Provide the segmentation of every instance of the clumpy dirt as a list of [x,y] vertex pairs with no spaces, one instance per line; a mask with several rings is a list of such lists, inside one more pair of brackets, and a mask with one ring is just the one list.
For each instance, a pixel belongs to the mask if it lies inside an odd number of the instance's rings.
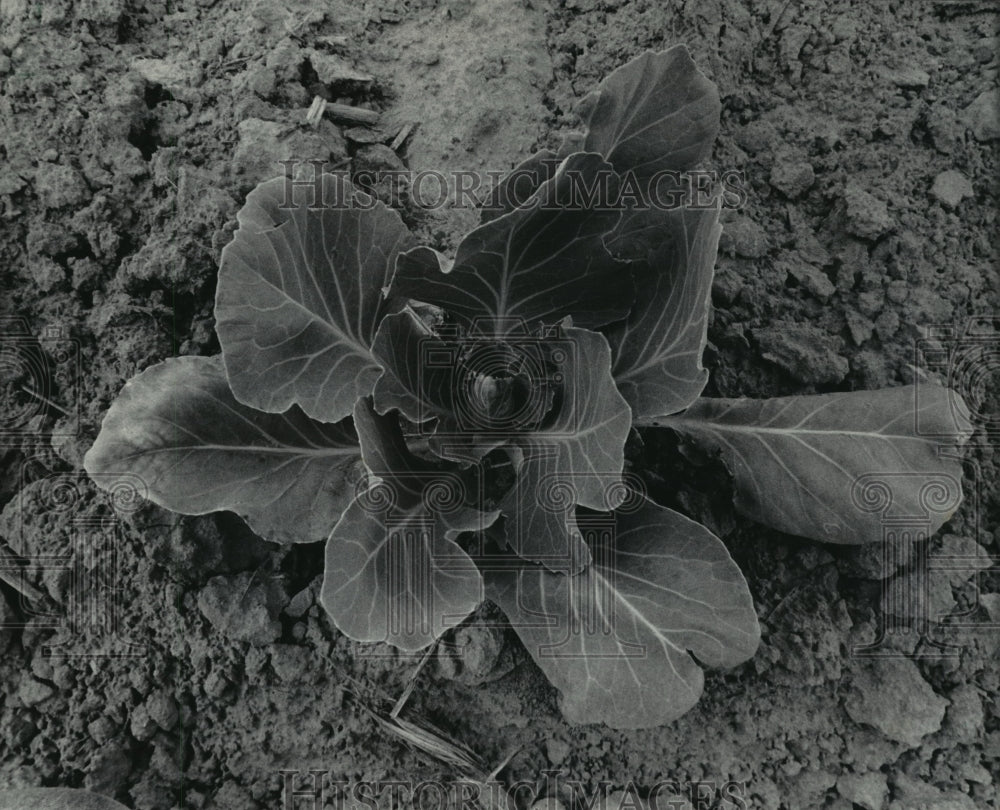
[[[988,349],[960,382],[981,422],[968,454],[965,504],[929,547],[932,560],[981,555],[967,570],[933,570],[928,591],[930,634],[895,633],[878,659],[852,654],[875,640],[883,623],[882,592],[905,585],[913,566],[884,572],[879,548],[828,547],[771,532],[735,518],[715,469],[680,461],[672,435],[647,432],[635,453],[657,497],[714,527],[746,573],[764,629],[759,654],[738,670],[709,673],[699,706],[669,727],[635,732],[568,726],[558,713],[557,696],[514,638],[483,612],[459,633],[468,655],[444,655],[421,671],[406,716],[445,730],[491,767],[514,752],[500,779],[544,782],[544,770],[560,772],[552,789],[568,803],[564,780],[619,790],[675,779],[689,800],[694,782],[710,783],[700,807],[939,810],[997,807],[1000,783],[1000,567],[1000,497],[994,449],[1000,392],[988,365],[997,308],[998,18],[988,2],[685,0],[667,5],[646,0],[372,0],[360,3],[115,0],[0,1],[0,271],[3,354],[0,527],[5,552],[33,560],[19,589],[0,584],[0,782],[13,786],[86,786],[139,810],[284,808],[281,771],[323,770],[342,781],[450,779],[456,770],[401,743],[363,705],[401,693],[417,661],[363,649],[336,633],[315,601],[321,550],[269,547],[228,514],[186,519],[124,496],[114,503],[81,473],[81,460],[115,394],[132,374],[169,355],[216,353],[212,304],[217,263],[242,198],[285,157],[320,159],[347,169],[504,170],[573,127],[572,103],[608,72],[644,50],[685,42],[723,96],[722,128],[709,168],[745,173],[746,204],[725,216],[706,363],[713,371],[708,396],[765,396],[903,385],[922,375],[916,344],[934,324],[953,328],[937,342],[960,353]],[[403,192],[401,212],[422,241],[447,251],[471,222],[468,210],[424,210]],[[100,577],[112,609],[66,621],[80,575]],[[315,128],[303,123],[314,96],[383,114],[374,126],[330,115]],[[742,804],[712,789],[735,781]],[[45,402],[25,392],[44,383]],[[80,537],[103,537],[85,553]]]

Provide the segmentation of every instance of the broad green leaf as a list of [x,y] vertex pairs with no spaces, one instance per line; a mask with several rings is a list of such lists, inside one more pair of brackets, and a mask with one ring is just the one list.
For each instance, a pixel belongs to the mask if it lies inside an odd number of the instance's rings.
[[0,810],[128,810],[125,806],[112,799],[82,789],[58,788],[25,788],[6,790],[0,790]]
[[570,314],[579,326],[594,327],[625,317],[635,294],[626,266],[612,258],[604,247],[603,236],[613,230],[621,215],[609,205],[581,205],[584,194],[594,192],[599,200],[616,199],[618,180],[607,163],[595,154],[575,154],[564,160],[552,178],[540,186],[528,203],[484,224],[469,233],[459,245],[453,264],[426,247],[400,254],[390,294],[423,301],[447,310],[473,331],[503,336],[513,329],[534,328],[537,322],[553,324]]
[[98,439],[85,456],[84,467],[102,487],[112,489],[118,481],[142,480],[147,498],[172,511],[194,515],[227,509],[237,513],[263,538],[281,543],[316,542],[324,539],[354,495],[355,482],[362,477],[359,446],[350,419],[332,425],[315,422],[295,407],[283,414],[266,414],[239,403],[229,389],[220,357],[188,357],[172,358],[149,368],[127,383],[105,417]]
[[611,375],[611,350],[601,334],[568,326],[561,331],[555,374],[562,382],[551,416],[536,430],[511,439],[521,456],[515,484],[501,502],[508,543],[519,556],[541,562],[552,570],[578,572],[590,559],[574,523],[575,506],[607,511],[618,506],[625,494],[622,479],[624,447],[632,422],[628,405],[616,388]]
[[662,725],[682,715],[696,703],[703,689],[703,673],[698,663],[711,667],[733,667],[752,657],[758,645],[760,632],[752,600],[742,574],[719,539],[700,524],[635,495],[612,514],[579,516],[590,544],[594,562],[578,576],[564,576],[525,563],[513,570],[486,572],[487,596],[501,607],[537,664],[561,693],[561,708],[568,721],[576,723],[602,722],[616,728],[641,728]]
[[661,52],[647,52],[612,72],[580,104],[585,131],[582,136],[569,139],[562,149],[562,154],[579,151],[594,152],[602,154],[621,176],[629,172],[644,182],[662,171],[684,171],[690,169],[709,156],[718,130],[721,108],[717,87],[698,70],[684,44]]
[[702,365],[702,355],[706,342],[714,264],[720,232],[718,206],[708,209],[650,210],[638,219],[632,219],[633,232],[628,234],[633,244],[647,243],[650,247],[631,265],[640,294],[627,320],[608,326],[605,331],[612,348],[614,378],[619,389],[628,402],[636,419],[676,413],[691,405],[703,391],[708,379],[708,372]]
[[429,362],[438,348],[444,348],[442,340],[407,307],[383,320],[373,342],[373,352],[385,369],[374,386],[373,398],[376,411],[382,414],[396,408],[411,422],[422,423],[449,415],[451,411],[451,377],[455,362]]
[[334,423],[350,415],[357,398],[369,393],[381,370],[369,351],[381,318],[392,308],[383,295],[399,252],[410,248],[414,242],[398,214],[350,187],[346,181],[324,173],[317,186],[297,185],[287,201],[286,178],[277,178],[257,186],[238,215],[239,230],[222,254],[215,308],[216,325],[232,390],[239,401],[266,412],[284,412],[295,403],[315,419]]
[[962,466],[954,451],[972,435],[968,409],[960,396],[941,386],[921,385],[866,391],[768,399],[701,399],[681,415],[651,420],[651,424],[670,427],[695,444],[719,454],[734,477],[736,509],[749,517],[787,533],[827,542],[851,544],[881,541],[886,521],[901,517],[924,520],[932,533],[954,514],[962,499]]
[[481,213],[481,221],[485,223],[527,204],[540,186],[552,178],[561,161],[552,150],[545,149],[536,153],[517,166],[492,189],[489,199],[484,203]]
[[369,396],[358,401],[354,416],[362,446],[363,460],[374,478],[370,487],[358,494],[328,538],[321,602],[341,632],[359,642],[385,642],[409,652],[423,648],[461,621],[483,600],[482,580],[476,565],[453,539],[461,531],[484,531],[498,516],[478,509],[482,499],[475,469],[463,470],[418,458],[408,450],[395,415],[378,416]]

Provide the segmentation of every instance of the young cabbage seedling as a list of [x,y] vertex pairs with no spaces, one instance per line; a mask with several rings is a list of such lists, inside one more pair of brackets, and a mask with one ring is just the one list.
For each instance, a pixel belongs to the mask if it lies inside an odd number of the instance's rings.
[[[679,176],[710,155],[721,112],[716,87],[697,70],[684,46],[646,54],[610,74],[581,106],[583,127],[559,151],[535,154],[498,187],[479,227],[465,237],[451,260],[415,243],[396,213],[326,174],[315,188],[294,186],[289,206],[285,179],[264,182],[249,195],[220,266],[215,312],[222,357],[175,357],[130,380],[109,411],[84,466],[105,487],[119,476],[141,476],[154,502],[185,515],[232,509],[263,537],[279,543],[327,542],[321,602],[340,631],[359,642],[386,642],[408,652],[425,648],[489,598],[501,607],[538,665],[561,692],[563,712],[569,720],[638,728],[666,723],[692,708],[703,689],[702,666],[732,667],[753,656],[761,636],[748,585],[721,541],[704,526],[649,499],[625,467],[624,444],[634,426],[671,428],[686,442],[720,455],[732,475],[737,510],[763,524],[823,542],[862,543],[882,540],[881,515],[868,503],[879,480],[894,479],[894,504],[905,513],[919,512],[928,476],[960,482],[960,462],[937,453],[939,442],[964,443],[971,430],[963,400],[945,388],[923,387],[917,409],[914,387],[757,400],[700,399],[708,374],[702,365],[719,226],[719,206],[661,205]],[[961,492],[933,518],[935,531],[957,507]]]

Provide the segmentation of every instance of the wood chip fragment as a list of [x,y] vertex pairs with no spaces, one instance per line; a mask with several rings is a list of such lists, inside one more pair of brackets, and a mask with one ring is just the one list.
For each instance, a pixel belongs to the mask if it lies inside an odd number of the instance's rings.
[[325,99],[318,95],[313,98],[312,103],[306,115],[306,123],[312,126],[316,126],[322,119],[323,115],[328,103]]
[[347,35],[329,35],[327,36],[316,37],[315,44],[332,48],[345,47],[349,44],[349,39]]
[[414,123],[406,123],[400,130],[392,142],[390,147],[393,151],[397,151],[403,144],[414,128]]
[[379,122],[380,114],[375,111],[343,104],[330,102],[326,105],[325,112],[328,117],[335,122],[354,125],[365,125],[370,126],[375,125]]
[[380,127],[356,126],[345,129],[343,132],[344,137],[353,142],[358,144],[367,145],[379,143],[384,143],[390,140],[392,136],[392,132]]

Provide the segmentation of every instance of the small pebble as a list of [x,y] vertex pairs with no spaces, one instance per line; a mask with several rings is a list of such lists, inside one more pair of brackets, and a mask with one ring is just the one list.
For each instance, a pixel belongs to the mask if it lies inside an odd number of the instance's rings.
[[546,743],[547,756],[551,765],[558,765],[565,761],[570,752],[570,747],[565,741],[558,738],[550,738]]
[[157,724],[150,718],[149,713],[145,705],[139,705],[132,711],[130,719],[130,729],[133,737],[140,741],[150,740],[157,730]]
[[739,146],[752,155],[759,152],[764,153],[773,151],[775,144],[779,137],[775,126],[769,122],[761,120],[757,120],[749,123],[735,133],[735,137]]
[[762,227],[751,219],[744,217],[740,217],[730,222],[724,223],[719,245],[719,250],[730,255],[738,255],[748,258],[762,258],[767,253],[769,246],[766,233]]
[[847,375],[849,368],[848,360],[839,354],[833,338],[812,324],[776,323],[771,326],[753,330],[753,335],[759,346],[763,358],[781,367],[797,380],[807,385],[830,384],[839,383]]
[[739,294],[745,285],[737,273],[729,269],[723,269],[716,272],[713,280],[712,291],[713,300],[725,306],[731,305]]
[[51,698],[55,693],[54,688],[48,684],[30,677],[22,678],[20,686],[17,693],[21,701],[27,706],[34,706],[43,703]]
[[100,745],[107,743],[114,735],[115,731],[115,725],[107,716],[102,716],[88,724],[87,728],[88,732],[92,739]]
[[973,196],[974,192],[970,182],[964,175],[955,170],[948,170],[938,174],[934,180],[931,190],[932,195],[945,206],[952,209],[957,207],[963,199]]
[[899,316],[894,310],[886,309],[876,318],[874,327],[876,332],[883,341],[888,341],[899,330]]
[[161,86],[176,96],[182,95],[197,83],[198,73],[195,68],[182,62],[156,58],[144,58],[140,57],[132,60],[130,67],[148,83]]
[[292,618],[301,618],[315,602],[315,591],[312,583],[294,595],[284,609],[283,613]]
[[983,704],[977,688],[973,683],[966,683],[952,690],[948,696],[951,704],[946,711],[945,724],[946,729],[961,743],[972,744],[978,739],[984,727],[985,717]]
[[858,346],[863,345],[871,336],[874,330],[874,323],[870,320],[855,310],[849,308],[845,314],[846,322],[853,342]]
[[910,286],[905,280],[892,280],[886,289],[886,296],[889,301],[896,304],[901,304],[905,302],[909,296]]
[[[82,785],[87,789],[97,793],[112,795],[118,792],[127,782],[133,767],[133,760],[120,745],[112,744],[100,748],[94,755],[90,761]],[[82,808],[86,806],[81,803],[73,806]]]
[[856,184],[848,184],[844,192],[844,199],[846,207],[847,228],[848,232],[863,239],[875,240],[894,228],[894,222],[889,213],[886,203]]
[[163,691],[157,691],[148,698],[146,705],[149,716],[162,730],[169,731],[177,724],[179,713],[176,701],[170,695]]
[[821,301],[825,301],[835,292],[836,288],[827,276],[819,269],[794,258],[784,264],[788,274],[794,278],[808,292]]
[[806,161],[788,162],[777,160],[772,168],[769,181],[772,186],[790,199],[795,199],[811,188],[815,181],[815,175],[812,165]]
[[839,777],[836,785],[837,791],[842,797],[865,810],[882,810],[889,793],[885,774],[873,772],[862,774],[855,774],[847,773]]
[[939,730],[949,702],[938,695],[921,674],[917,666],[910,658],[899,658],[857,660],[844,704],[848,714],[859,725],[873,726],[891,739],[903,743],[911,748],[918,748],[923,737]]
[[882,76],[889,82],[901,88],[913,88],[915,89],[927,87],[930,81],[930,77],[927,72],[918,68],[903,68],[901,69],[888,69],[882,72]]
[[964,110],[963,117],[967,126],[971,129],[976,140],[984,142],[1000,138],[1000,89],[993,89],[982,93]]

